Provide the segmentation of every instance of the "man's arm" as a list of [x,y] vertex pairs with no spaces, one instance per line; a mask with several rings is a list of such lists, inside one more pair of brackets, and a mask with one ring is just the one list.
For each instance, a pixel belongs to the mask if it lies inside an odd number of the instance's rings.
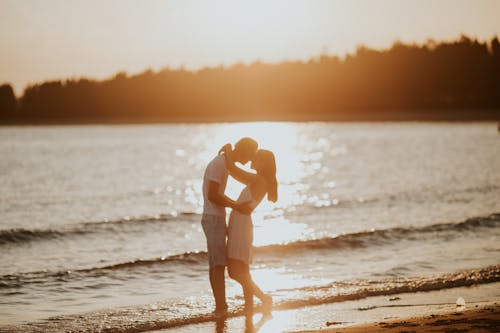
[[228,170],[230,175],[236,180],[241,183],[245,185],[247,185],[253,182],[256,176],[256,174],[249,172],[246,171],[240,168],[233,163],[227,165]]
[[248,215],[252,212],[253,209],[249,207],[247,202],[242,204],[238,204],[233,200],[226,196],[219,193],[219,183],[210,180],[209,184],[208,195],[208,199],[212,202],[225,207],[229,207],[242,213]]
[[218,205],[226,207],[234,208],[237,206],[236,205],[235,201],[223,194],[221,195],[219,192],[219,183],[218,183],[214,181],[209,181],[208,195],[208,199],[212,202]]

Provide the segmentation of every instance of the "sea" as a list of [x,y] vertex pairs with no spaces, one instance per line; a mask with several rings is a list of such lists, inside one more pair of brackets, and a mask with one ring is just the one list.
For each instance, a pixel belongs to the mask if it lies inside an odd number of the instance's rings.
[[[246,123],[50,126],[0,126],[0,330],[30,324],[77,318],[82,331],[97,331],[96,326],[115,332],[177,327],[210,319],[214,305],[209,284],[206,242],[200,223],[203,203],[201,187],[205,167],[223,145],[247,136],[257,139],[260,148],[274,151],[277,163],[278,203],[263,201],[254,214],[254,258],[251,269],[255,282],[272,295],[276,309],[296,308],[408,291],[436,290],[500,281],[500,135],[495,122],[466,123],[386,122],[367,123],[295,122],[250,122]],[[241,287],[227,276],[226,285],[230,313],[237,315],[243,304]],[[244,186],[229,178],[226,194],[235,199]]]

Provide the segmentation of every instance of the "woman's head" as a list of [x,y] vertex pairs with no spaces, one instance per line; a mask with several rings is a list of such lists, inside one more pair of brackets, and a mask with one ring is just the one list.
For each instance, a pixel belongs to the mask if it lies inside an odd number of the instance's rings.
[[277,190],[276,169],[276,165],[275,158],[274,154],[270,151],[266,150],[258,150],[253,161],[252,160],[251,168],[257,171],[257,174],[261,175],[266,179],[267,187],[267,192],[268,200],[273,202],[277,202]]

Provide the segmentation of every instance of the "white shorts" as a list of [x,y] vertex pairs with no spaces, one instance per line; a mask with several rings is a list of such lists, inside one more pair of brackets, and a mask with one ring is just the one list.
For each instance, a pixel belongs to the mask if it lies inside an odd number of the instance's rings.
[[209,261],[209,265],[210,269],[219,266],[227,266],[226,241],[227,230],[226,225],[226,220],[224,216],[220,216],[203,214],[201,223],[207,240],[207,249]]

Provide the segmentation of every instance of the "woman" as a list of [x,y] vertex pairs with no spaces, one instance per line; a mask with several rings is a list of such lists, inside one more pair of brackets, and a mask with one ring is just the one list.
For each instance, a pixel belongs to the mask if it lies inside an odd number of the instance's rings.
[[247,185],[242,191],[236,202],[242,206],[246,206],[248,215],[232,209],[229,219],[227,248],[229,276],[242,285],[245,302],[245,309],[249,310],[253,310],[253,295],[257,296],[262,302],[263,306],[263,311],[267,312],[271,310],[272,302],[271,296],[265,294],[255,283],[252,279],[249,266],[251,259],[251,254],[253,238],[253,226],[252,219],[250,214],[262,200],[266,194],[269,201],[277,202],[277,187],[275,158],[273,152],[266,150],[258,150],[251,164],[251,168],[255,170],[256,174],[245,171],[237,167],[231,157],[231,151],[230,147],[226,145],[221,149],[226,155],[226,164],[229,172],[234,178]]

